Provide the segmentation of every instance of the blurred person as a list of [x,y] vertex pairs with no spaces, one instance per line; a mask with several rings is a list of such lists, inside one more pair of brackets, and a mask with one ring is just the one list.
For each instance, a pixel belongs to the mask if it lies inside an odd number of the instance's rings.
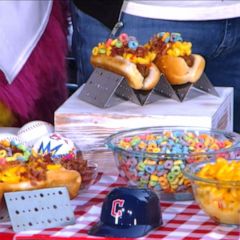
[[123,1],[121,0],[88,0],[90,1],[82,0],[72,0],[72,4],[71,8],[73,27],[72,46],[73,54],[76,60],[77,66],[79,73],[79,84],[81,85],[86,82],[91,73],[93,69],[90,63],[90,57],[92,49],[98,42],[103,41],[109,37],[111,31],[118,19]]
[[[114,5],[112,1],[97,1],[91,0],[87,1],[77,0],[73,0],[72,11],[74,29],[73,40],[73,45],[81,78],[81,83],[86,82],[93,69],[90,63],[91,49],[99,42],[106,40],[109,36],[114,25],[118,22],[116,26],[120,26],[117,35],[124,32],[137,38],[141,44],[145,43],[154,35],[160,32],[177,32],[181,33],[184,40],[192,42],[193,47],[191,52],[200,54],[206,58],[206,67],[205,71],[211,82],[216,86],[234,87],[234,130],[240,133],[240,112],[238,108],[240,104],[240,5],[240,1],[223,0],[187,1],[171,1],[157,0],[153,1],[147,0],[126,0]],[[114,16],[106,21],[109,14]],[[96,6],[97,2],[102,2]],[[102,16],[99,15],[101,11]]]
[[66,100],[68,92],[66,86],[67,76],[66,72],[65,59],[67,48],[66,31],[67,27],[65,6],[62,1],[54,0],[29,0],[27,1],[0,1],[0,98],[0,126],[21,126],[27,122],[34,120],[41,120],[53,123],[54,119],[54,111]]

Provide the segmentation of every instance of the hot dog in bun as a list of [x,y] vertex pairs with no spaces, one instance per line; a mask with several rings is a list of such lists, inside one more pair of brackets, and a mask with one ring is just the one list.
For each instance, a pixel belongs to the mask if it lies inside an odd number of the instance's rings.
[[172,85],[179,85],[187,83],[193,83],[197,81],[201,76],[204,70],[205,66],[205,60],[201,55],[197,54],[192,54],[191,50],[192,46],[191,42],[183,41],[181,35],[177,33],[162,32],[153,37],[146,46],[151,50],[149,51],[154,51],[157,55],[154,62]]
[[160,78],[160,71],[153,62],[156,56],[156,54],[144,46],[140,46],[135,37],[130,37],[124,33],[115,39],[109,39],[105,42],[97,44],[99,46],[94,47],[92,51],[91,62],[94,67],[99,67],[111,71],[120,75],[124,76],[128,82],[129,86],[137,90],[150,90],[155,87],[158,82]]
[[[19,145],[5,142],[0,144],[0,151],[1,155],[0,162],[0,198],[4,192],[8,192],[28,190],[47,188],[58,187],[66,187],[69,193],[70,198],[73,198],[77,196],[81,183],[81,176],[77,171],[65,169],[61,164],[54,163],[49,156],[40,156],[33,153],[30,154],[27,159],[22,157],[27,152],[26,148],[21,145]],[[11,157],[8,155],[12,155]]]

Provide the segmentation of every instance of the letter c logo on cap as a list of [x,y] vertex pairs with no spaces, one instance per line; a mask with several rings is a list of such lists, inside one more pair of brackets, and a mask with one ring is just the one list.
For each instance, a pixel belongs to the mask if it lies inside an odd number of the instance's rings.
[[123,207],[125,200],[121,199],[117,199],[112,202],[111,215],[112,216],[115,218],[116,217],[121,217],[122,215],[122,210],[121,208]]

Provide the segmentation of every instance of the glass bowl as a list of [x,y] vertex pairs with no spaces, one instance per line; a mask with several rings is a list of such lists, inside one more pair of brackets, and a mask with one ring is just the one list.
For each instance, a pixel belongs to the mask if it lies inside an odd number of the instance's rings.
[[96,163],[91,161],[88,161],[87,167],[86,168],[81,174],[82,179],[82,183],[80,189],[83,190],[83,189],[85,190],[89,188],[95,181],[97,177],[98,173],[98,168]]
[[[191,164],[186,167],[183,171],[184,175],[189,179],[190,179],[194,195],[196,201],[204,212],[212,219],[216,222],[221,224],[234,225],[240,225],[240,160],[227,160],[222,158],[218,158],[215,160],[210,160]],[[228,162],[229,166],[223,165],[223,161]],[[234,181],[233,179],[231,175],[234,175]],[[235,171],[234,173],[231,171]]]
[[98,167],[97,163],[93,161],[87,160],[83,157],[82,151],[78,150],[77,149],[76,156],[73,156],[75,157],[64,159],[60,159],[59,162],[61,165],[67,169],[72,170],[74,170],[80,173],[82,180],[80,188],[81,190],[86,189],[88,189],[90,185],[92,185],[96,179],[98,174]]
[[190,163],[197,162],[208,159],[214,156],[224,156],[229,158],[228,151],[239,144],[239,135],[235,133],[204,128],[182,127],[149,127],[122,131],[110,136],[106,139],[106,145],[113,151],[115,160],[119,170],[120,174],[126,177],[129,185],[151,188],[160,194],[161,200],[192,200],[193,198],[190,181],[183,175],[182,170]]

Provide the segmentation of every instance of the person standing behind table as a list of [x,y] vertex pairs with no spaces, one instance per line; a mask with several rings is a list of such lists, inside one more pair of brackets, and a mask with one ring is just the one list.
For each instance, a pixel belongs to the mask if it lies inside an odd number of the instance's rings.
[[54,112],[67,98],[68,94],[66,86],[67,76],[67,71],[65,63],[65,57],[67,53],[67,40],[66,36],[67,25],[66,16],[67,5],[65,6],[63,1],[55,0],[31,0],[27,1],[0,1],[0,94],[0,126],[12,126],[19,127],[28,122],[34,120],[41,120],[54,123]]
[[[206,67],[205,71],[211,82],[216,86],[226,86],[234,88],[234,130],[240,133],[240,112],[237,107],[240,106],[240,13],[240,1],[221,0],[189,1],[171,1],[157,0],[153,1],[149,0],[124,0],[121,13],[118,20],[123,23],[123,27],[119,29],[118,34],[125,32],[129,35],[136,36],[140,43],[144,44],[155,34],[159,32],[180,32],[184,40],[192,42],[193,47],[192,49],[193,53],[197,53],[203,55],[206,60]],[[102,24],[94,27],[95,36],[93,34],[95,44],[104,40],[103,36],[96,35],[103,30]],[[84,49],[89,49],[89,53],[84,55],[85,59],[85,64],[90,64],[86,59],[90,59],[92,44],[89,44],[86,38],[83,44]],[[91,23],[90,20],[85,28],[90,28]],[[88,38],[92,38],[90,32]],[[86,16],[82,14],[82,19]]]
[[79,84],[81,85],[86,82],[93,70],[93,68],[90,63],[90,57],[93,47],[99,42],[105,41],[109,36],[113,27],[118,20],[119,15],[123,1],[124,0],[72,0],[71,8],[73,27],[72,48],[74,56],[76,59],[77,66],[79,73]]

